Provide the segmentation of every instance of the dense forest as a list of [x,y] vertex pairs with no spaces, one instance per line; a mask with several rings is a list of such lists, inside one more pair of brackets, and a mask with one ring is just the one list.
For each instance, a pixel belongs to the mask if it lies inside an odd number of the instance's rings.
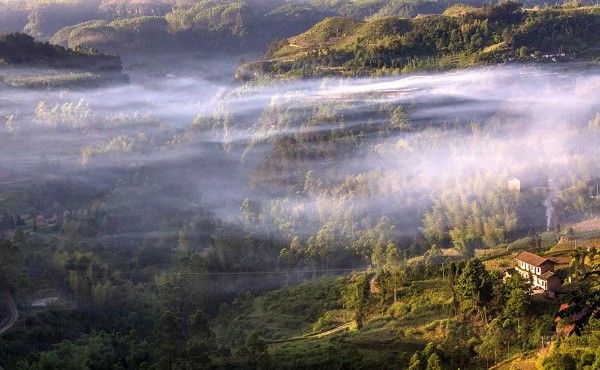
[[[599,202],[595,195],[597,113],[593,93],[599,79],[588,77],[589,67],[577,73],[558,68],[548,71],[522,68],[530,77],[522,81],[511,68],[442,75],[428,82],[409,78],[391,90],[368,80],[355,85],[333,80],[316,85],[247,85],[219,93],[210,110],[179,126],[169,101],[159,107],[170,112],[167,119],[149,114],[118,112],[90,92],[48,94],[42,102],[34,95],[8,117],[2,135],[4,153],[18,150],[31,154],[2,163],[3,296],[15,298],[24,328],[13,328],[2,336],[3,366],[23,368],[204,368],[208,367],[321,368],[335,364],[354,368],[390,367],[400,363],[424,369],[430,361],[444,368],[476,368],[534,350],[541,336],[550,335],[560,300],[532,300],[523,280],[503,285],[500,271],[511,266],[512,252],[531,248],[539,253],[598,236],[574,232],[568,226],[598,214]],[[594,364],[597,353],[580,349],[570,338],[553,355],[578,364]],[[582,249],[583,259],[563,269],[564,274],[592,272],[595,257]],[[505,104],[507,98],[529,97],[532,91],[544,91],[544,105]],[[592,276],[581,280],[583,298],[593,308],[597,283]],[[491,91],[506,93],[482,112],[463,108],[479,106]],[[582,341],[597,341],[591,331],[598,323],[581,323]],[[519,193],[505,187],[508,177],[517,175],[524,185]],[[544,84],[557,85],[553,76],[563,75],[559,97]],[[351,329],[322,338],[317,334],[339,326]],[[452,81],[459,88],[445,91],[445,99],[430,101]],[[472,103],[452,94],[475,89]],[[135,86],[122,86],[121,99],[143,95],[126,93]],[[511,153],[516,146],[529,155],[516,159]],[[581,103],[577,107],[568,105],[568,95]],[[553,210],[548,219],[548,198]],[[554,134],[544,131],[555,124]]]
[[[314,0],[306,1],[0,1],[0,30],[17,25],[28,33],[0,34],[0,367],[10,369],[479,369],[483,368],[592,369],[600,368],[600,166],[597,159],[600,130],[600,71],[597,64],[598,7],[569,4],[532,9],[511,1],[482,7],[431,2]],[[515,257],[525,250],[552,264],[560,287],[550,292],[515,272]],[[266,59],[244,65],[234,83],[231,57],[262,50],[270,42]],[[423,12],[445,13],[405,18]],[[126,54],[122,60],[103,52]],[[214,64],[200,61],[210,54]]]
[[122,66],[121,59],[117,56],[103,54],[93,49],[68,49],[48,43],[36,42],[33,37],[23,33],[0,34],[0,83],[5,87],[58,88],[93,86],[127,82],[128,76],[122,73]]
[[476,8],[464,5],[456,5],[446,10],[443,15],[429,15],[410,19],[390,17],[365,22],[343,17],[327,18],[303,34],[284,40],[274,41],[263,61],[248,64],[239,72],[242,77],[258,74],[298,76],[329,75],[389,75],[424,70],[436,71],[485,64],[505,63],[515,61],[558,62],[568,60],[596,60],[599,56],[597,30],[600,20],[597,6],[579,8],[569,5],[539,9],[524,9],[520,3],[506,2],[498,5]]
[[[214,0],[195,1],[181,0],[144,1],[136,0],[119,1],[105,0],[47,1],[13,1],[5,0],[0,3],[0,32],[25,32],[39,39],[52,41],[63,46],[93,48],[108,53],[116,53],[125,58],[138,56],[143,52],[168,53],[195,50],[202,57],[222,53],[237,55],[247,53],[262,53],[272,40],[290,37],[302,33],[327,17],[340,16],[363,20],[369,20],[392,16],[410,18],[422,14],[441,14],[455,3],[447,1],[410,1],[400,0],[388,1],[378,0],[334,1],[318,0],[296,1],[282,1],[248,0],[244,1]],[[479,0],[466,3],[475,6],[480,6],[488,3]],[[157,38],[156,42],[148,42],[149,32]],[[548,3],[530,2],[527,6],[543,5]]]
[[121,72],[122,68],[121,62],[119,57],[100,54],[98,51],[92,49],[84,50],[80,48],[74,50],[47,43],[36,42],[33,37],[22,33],[10,33],[0,35],[0,59],[4,65],[12,65],[33,67],[36,66],[49,67],[57,69],[65,68],[82,69],[101,72]]

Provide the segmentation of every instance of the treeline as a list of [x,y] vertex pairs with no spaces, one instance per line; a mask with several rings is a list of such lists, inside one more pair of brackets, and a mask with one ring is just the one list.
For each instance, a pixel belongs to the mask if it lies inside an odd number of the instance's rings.
[[231,53],[235,54],[262,50],[269,41],[275,38],[287,37],[304,31],[327,16],[314,8],[304,4],[286,4],[275,6],[266,13],[258,13],[245,2],[224,2],[202,1],[190,7],[175,8],[163,15],[155,16],[137,16],[122,18],[114,21],[108,20],[89,21],[84,23],[76,22],[53,35],[52,42],[66,46],[94,47],[101,50],[124,55],[152,52],[161,54],[184,51],[197,48],[205,53]]
[[436,289],[428,289],[419,293],[424,294],[422,312],[438,312],[439,317],[449,317],[455,325],[449,325],[443,329],[445,333],[439,342],[429,343],[422,351],[418,351],[412,356],[408,365],[409,369],[423,369],[430,368],[432,362],[437,362],[439,369],[480,367],[484,364],[497,362],[499,358],[510,355],[510,347],[517,352],[537,348],[541,336],[551,331],[554,317],[545,313],[552,312],[552,306],[544,307],[534,307],[530,303],[530,290],[528,282],[516,275],[504,281],[498,272],[489,271],[479,259],[472,259],[465,262],[431,266],[432,272],[421,271],[415,274],[397,265],[390,265],[376,275],[380,292],[374,296],[365,296],[362,304],[357,304],[356,298],[348,295],[352,290],[352,284],[364,283],[357,274],[342,297],[358,317],[368,317],[383,309],[398,319],[409,314],[406,288],[432,275],[441,284],[447,284],[450,297],[448,304],[440,308],[430,303],[436,295]]
[[[187,11],[203,2],[216,7],[244,4],[251,10],[256,20],[266,31],[282,37],[288,37],[302,32],[327,16],[340,15],[362,19],[389,16],[413,17],[420,13],[441,13],[449,6],[447,2],[426,1],[410,2],[403,1],[383,2],[340,1],[334,3],[317,0],[301,2],[250,0],[239,2],[221,0],[213,1],[177,0],[145,1],[133,0],[122,1],[106,0],[64,1],[37,1],[0,3],[0,31],[5,32],[25,31],[33,36],[41,38],[49,38],[62,28],[91,20],[102,20],[111,21],[119,19],[153,16],[161,17],[179,11]],[[476,0],[474,4],[482,4]],[[285,28],[280,22],[285,23]]]
[[[62,180],[41,182],[13,193],[9,202],[38,211],[25,219],[5,211],[0,217],[0,273],[3,295],[14,294],[26,329],[13,331],[2,337],[3,366],[36,369],[40,368],[109,367],[137,368],[152,365],[166,369],[176,365],[185,368],[205,368],[218,358],[224,363],[252,364],[265,349],[264,342],[246,332],[241,346],[245,349],[232,355],[227,346],[217,344],[204,311],[215,317],[222,302],[231,301],[241,290],[274,288],[282,283],[276,276],[271,280],[260,274],[253,278],[252,271],[266,269],[270,241],[262,242],[198,209],[188,212],[162,204],[158,190],[162,193],[167,189],[172,196],[178,197],[178,182],[164,183],[162,176],[180,180],[182,175],[170,176],[163,170],[137,171],[128,178],[122,172],[119,179],[105,175],[93,183],[62,181],[68,176],[59,168],[53,168],[54,175],[61,173]],[[37,309],[29,305],[38,298],[51,300],[50,306]],[[58,217],[42,217],[50,212],[59,213]],[[189,195],[193,190],[186,186],[181,192]]]
[[[362,0],[346,1],[324,0],[308,0],[309,3],[321,10],[333,12],[341,16],[364,20],[371,19],[394,16],[399,16],[405,18],[412,18],[420,14],[438,14],[457,3],[442,0],[438,1],[416,1],[394,0]],[[477,6],[491,4],[491,2],[471,0],[461,3]],[[541,6],[544,4],[534,0],[527,0],[522,2],[528,7]],[[562,1],[551,1],[546,4],[562,4]],[[589,4],[594,4],[593,0],[580,3]]]
[[[317,368],[330,364],[353,368],[396,368],[398,363],[411,370],[470,368],[474,369],[497,364],[526,352],[538,350],[543,339],[545,347],[556,329],[557,302],[531,298],[530,283],[518,275],[503,280],[500,273],[487,268],[479,258],[456,263],[432,264],[414,261],[408,264],[395,260],[378,269],[327,280],[321,279],[256,296],[241,294],[231,304],[223,305],[215,324],[217,339],[229,343],[234,349],[244,345],[244,333],[254,331],[272,343],[267,355],[262,356],[260,364],[266,367],[275,362],[279,368]],[[538,362],[543,369],[554,369],[557,364],[563,368],[582,369],[599,363],[597,349],[591,344],[597,342],[598,319],[590,318],[581,337],[555,339],[548,356]],[[310,337],[341,326],[350,328],[320,340]],[[284,341],[290,337],[299,339],[289,344]]]
[[[449,9],[442,15],[423,16],[410,20],[394,18],[385,18],[362,24],[347,18],[327,19],[306,33],[274,45],[263,62],[250,63],[247,68],[267,74],[301,76],[336,74],[395,74],[417,70],[442,70],[484,64],[507,62],[512,60],[553,61],[575,59],[593,60],[598,57],[595,32],[600,26],[600,13],[597,7],[571,8],[550,7],[526,11],[519,2],[505,2],[500,4],[481,8],[458,6]],[[331,31],[337,30],[351,24],[341,35]],[[324,26],[324,22],[335,22],[336,27]]]
[[[310,1],[306,2],[222,1],[187,1],[165,0],[160,2],[144,1],[85,1],[71,2],[40,2],[24,9],[5,4],[2,14],[5,24],[0,23],[0,30],[22,31],[41,39],[49,39],[62,46],[92,48],[107,52],[126,56],[149,52],[166,54],[198,48],[204,53],[242,54],[249,52],[263,52],[270,42],[302,33],[327,17],[337,15],[359,19],[385,19],[383,23],[395,21],[384,17],[414,17],[420,14],[437,14],[450,11],[449,17],[420,17],[411,22],[415,31],[404,37],[391,33],[370,38],[379,32],[371,28],[355,35],[356,45],[313,45],[308,48],[310,55],[301,60],[301,64],[315,67],[343,65],[350,70],[380,69],[384,66],[389,69],[423,68],[422,64],[430,57],[444,60],[425,63],[428,68],[437,69],[436,65],[462,65],[505,57],[507,53],[486,52],[480,55],[483,48],[506,41],[505,47],[514,52],[522,46],[521,34],[527,39],[525,47],[538,49],[523,52],[522,57],[542,48],[549,42],[552,49],[571,45],[573,40],[542,36],[545,45],[532,45],[534,26],[523,18],[532,17],[534,13],[515,18],[508,14],[511,6],[505,4],[494,7],[493,11],[486,10],[453,12],[449,2],[421,1],[408,3],[404,1],[334,2]],[[549,24],[564,21],[555,19],[543,19],[541,29],[560,29]],[[570,27],[590,20],[575,16],[566,26]],[[517,23],[522,20],[530,24],[527,28],[516,30]],[[282,65],[283,70],[299,69],[298,65]],[[517,31],[514,39],[503,31]],[[408,63],[407,57],[420,59]],[[481,1],[474,1],[472,5],[481,6]],[[28,23],[22,26],[24,13]],[[570,35],[571,31],[566,29],[560,32]],[[502,21],[495,18],[509,16]],[[547,12],[541,18],[549,18]],[[540,17],[536,16],[533,22],[537,22]],[[489,23],[479,25],[487,19]]]
[[33,37],[22,33],[9,33],[7,34],[0,34],[0,60],[5,64],[12,65],[48,67],[55,68],[68,68],[89,71],[97,73],[116,73],[120,74],[122,68],[120,58],[118,57],[101,54],[94,50],[72,49],[68,49],[47,43],[36,42]]

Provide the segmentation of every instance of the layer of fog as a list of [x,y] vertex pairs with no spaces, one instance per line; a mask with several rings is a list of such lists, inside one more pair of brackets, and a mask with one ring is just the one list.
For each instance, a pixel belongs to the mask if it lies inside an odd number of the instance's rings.
[[[17,179],[24,176],[73,176],[114,180],[124,172],[147,168],[168,168],[171,172],[165,182],[183,182],[198,191],[174,195],[164,194],[171,207],[191,211],[194,207],[207,206],[220,218],[234,222],[240,218],[239,207],[244,198],[250,197],[259,204],[288,197],[285,187],[250,186],[250,180],[257,167],[270,155],[274,139],[299,134],[327,133],[336,129],[358,129],[372,116],[373,130],[363,133],[373,144],[365,148],[357,148],[344,158],[310,159],[306,165],[333,186],[341,184],[348,177],[371,171],[383,171],[370,198],[360,198],[362,211],[378,214],[405,207],[408,198],[418,203],[434,192],[480,173],[493,172],[507,178],[514,176],[527,180],[528,173],[541,173],[561,184],[565,166],[572,156],[590,156],[598,145],[596,133],[590,130],[585,141],[574,141],[575,132],[587,129],[587,124],[600,109],[600,73],[596,67],[567,65],[478,68],[465,71],[371,79],[321,79],[240,86],[232,86],[202,79],[176,76],[126,85],[85,90],[61,91],[9,89],[0,94],[0,117],[6,117],[7,125],[1,128],[0,169]],[[264,125],[272,112],[315,110],[322,104],[352,108],[342,128],[336,122],[286,122],[280,125]],[[95,120],[93,125],[63,124],[60,118],[50,126],[35,112],[42,100],[46,103],[46,111],[83,102],[92,110]],[[390,124],[388,118],[376,115],[381,105],[403,106],[412,125],[410,129],[383,137],[377,132]],[[314,217],[315,202],[334,205],[336,200],[310,197],[287,199],[289,211]],[[215,127],[199,129],[190,139],[176,140],[195,128],[197,115],[213,120]],[[588,167],[573,171],[583,179],[596,178],[598,174]],[[304,174],[270,173],[273,180],[289,175],[301,178]],[[456,126],[458,121],[467,129],[453,130],[451,138],[443,132]],[[92,153],[86,161],[82,159],[86,147]],[[343,110],[333,114],[337,117],[344,114]],[[497,127],[490,131],[484,127]]]

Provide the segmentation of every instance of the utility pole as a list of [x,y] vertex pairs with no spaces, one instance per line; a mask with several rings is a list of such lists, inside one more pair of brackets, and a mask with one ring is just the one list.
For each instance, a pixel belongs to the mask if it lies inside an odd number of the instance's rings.
[[541,350],[545,349],[544,348],[544,337],[542,334],[541,339]]

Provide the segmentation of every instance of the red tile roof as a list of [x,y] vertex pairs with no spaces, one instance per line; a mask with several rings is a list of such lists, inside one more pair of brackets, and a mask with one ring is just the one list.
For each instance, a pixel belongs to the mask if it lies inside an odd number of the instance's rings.
[[515,259],[522,261],[536,267],[538,267],[547,262],[550,262],[555,264],[557,263],[553,261],[544,257],[539,256],[535,254],[529,252],[523,251],[516,256]]
[[567,336],[570,336],[574,330],[575,329],[575,325],[574,324],[570,324],[563,327],[560,331],[563,333],[567,334]]

